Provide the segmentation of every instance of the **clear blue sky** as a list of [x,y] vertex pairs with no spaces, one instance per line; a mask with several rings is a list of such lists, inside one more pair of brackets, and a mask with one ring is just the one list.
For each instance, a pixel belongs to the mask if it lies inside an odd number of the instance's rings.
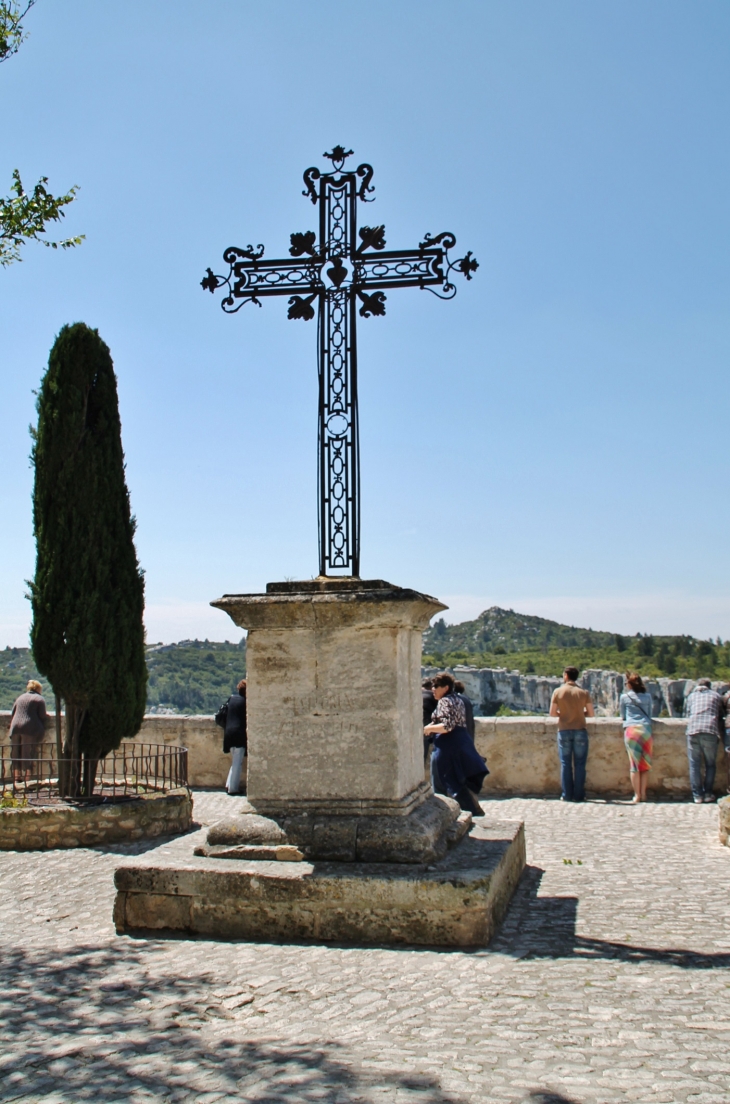
[[385,223],[389,248],[414,246],[426,231],[452,230],[481,263],[476,277],[448,304],[415,289],[389,294],[387,316],[359,327],[364,575],[422,589],[449,602],[453,621],[498,604],[596,628],[730,636],[728,448],[730,434],[729,325],[730,7],[726,0],[500,0],[338,0],[306,5],[290,0],[146,0],[39,0],[25,23],[31,35],[17,56],[0,66],[3,125],[0,177],[5,195],[15,166],[29,185],[45,174],[56,192],[78,183],[81,192],[62,229],[87,234],[82,248],[64,254],[28,245],[23,263],[0,272],[1,392],[0,645],[26,643],[29,618],[24,581],[34,573],[28,426],[51,343],[62,324],[79,320],[98,328],[114,356],[139,556],[146,571],[148,640],[239,637],[226,616],[206,604],[224,592],[261,590],[269,580],[309,577],[317,571],[315,325],[288,321],[283,299],[227,317],[198,284],[208,265],[220,272],[226,245],[264,242],[269,257],[285,255],[291,231],[313,228],[313,208],[301,194],[301,172],[339,141],[375,167],[376,200],[368,219]]

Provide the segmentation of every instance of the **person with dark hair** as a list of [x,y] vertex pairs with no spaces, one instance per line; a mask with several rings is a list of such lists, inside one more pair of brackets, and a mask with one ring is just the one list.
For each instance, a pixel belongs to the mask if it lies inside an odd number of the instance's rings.
[[484,816],[476,796],[481,790],[484,779],[489,772],[485,760],[478,754],[466,728],[466,713],[463,701],[454,693],[454,679],[449,673],[441,673],[434,677],[432,688],[437,704],[431,723],[424,727],[424,736],[433,736],[432,769],[432,784],[435,792],[444,794],[456,800],[463,810],[470,812],[475,816]]
[[230,770],[226,782],[226,790],[229,795],[238,795],[247,746],[246,680],[242,678],[237,685],[236,692],[229,697],[227,704],[228,708],[225,721],[223,750],[226,754],[230,752],[232,757]]
[[466,728],[473,742],[475,738],[474,707],[472,702],[465,691],[465,684],[461,681],[457,679],[454,683],[454,691],[463,702],[465,707],[466,721]]
[[595,715],[589,692],[577,686],[579,672],[576,667],[570,666],[563,671],[563,684],[553,692],[549,715],[558,718],[557,740],[561,767],[561,801],[584,802],[587,757],[588,753],[588,735],[584,720]]
[[623,724],[625,746],[628,754],[631,784],[634,792],[633,803],[639,803],[646,800],[648,774],[651,767],[653,746],[652,725],[652,700],[640,675],[628,671],[625,677],[627,689],[620,695],[619,708]]
[[[436,699],[433,694],[432,685],[432,679],[428,678],[422,681],[422,713],[424,729],[429,724],[433,713],[437,705]],[[423,739],[424,753],[424,767],[428,760],[429,750],[433,741],[433,737],[428,737],[424,735]]]
[[[713,792],[715,778],[718,740],[724,733],[725,705],[722,696],[712,689],[709,678],[699,678],[695,687],[685,700],[684,714],[687,719],[686,733],[690,780],[694,803],[711,803],[716,800]],[[702,765],[703,761],[705,778],[702,783]]]

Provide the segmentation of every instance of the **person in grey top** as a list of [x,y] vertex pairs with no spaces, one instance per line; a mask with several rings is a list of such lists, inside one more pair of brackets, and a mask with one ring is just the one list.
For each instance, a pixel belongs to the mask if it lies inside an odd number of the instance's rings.
[[12,709],[9,732],[11,747],[11,757],[14,781],[21,782],[24,773],[26,782],[31,780],[32,766],[44,737],[47,714],[45,701],[41,694],[42,688],[40,683],[35,680],[29,680],[26,691],[17,698]]
[[[702,678],[697,681],[696,688],[686,697],[684,710],[687,721],[686,729],[690,782],[695,803],[710,803],[716,800],[713,792],[715,777],[718,739],[724,735],[725,704],[722,697],[712,689],[710,679]],[[702,764],[704,760],[704,783],[702,779]]]

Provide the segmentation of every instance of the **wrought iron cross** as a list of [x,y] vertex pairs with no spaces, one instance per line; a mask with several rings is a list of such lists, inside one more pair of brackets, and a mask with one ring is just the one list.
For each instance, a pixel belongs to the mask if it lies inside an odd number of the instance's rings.
[[352,153],[339,145],[323,155],[332,162],[332,171],[321,172],[315,166],[304,171],[305,194],[319,209],[319,236],[313,231],[291,234],[290,259],[263,260],[264,245],[226,248],[222,258],[230,265],[227,276],[216,276],[209,267],[201,284],[212,293],[221,286],[229,289],[221,305],[226,313],[236,313],[247,301],[261,306],[261,296],[289,295],[288,318],[311,320],[318,308],[319,439],[318,475],[320,576],[342,572],[359,577],[360,528],[356,329],[357,312],[363,317],[385,315],[385,289],[414,286],[428,289],[441,298],[450,299],[457,293],[449,278],[455,269],[469,280],[479,265],[470,252],[455,261],[448,256],[456,241],[453,233],[428,234],[415,250],[385,250],[384,226],[364,226],[357,231],[357,200],[371,202],[373,168],[366,163],[349,172],[343,166]]

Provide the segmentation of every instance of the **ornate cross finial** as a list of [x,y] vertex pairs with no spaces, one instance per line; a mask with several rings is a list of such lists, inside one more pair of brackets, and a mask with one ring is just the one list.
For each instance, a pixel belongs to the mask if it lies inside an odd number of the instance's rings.
[[336,145],[330,153],[325,153],[322,155],[333,162],[333,166],[336,171],[340,171],[342,168],[346,159],[353,154],[354,150],[346,151],[342,145]]

